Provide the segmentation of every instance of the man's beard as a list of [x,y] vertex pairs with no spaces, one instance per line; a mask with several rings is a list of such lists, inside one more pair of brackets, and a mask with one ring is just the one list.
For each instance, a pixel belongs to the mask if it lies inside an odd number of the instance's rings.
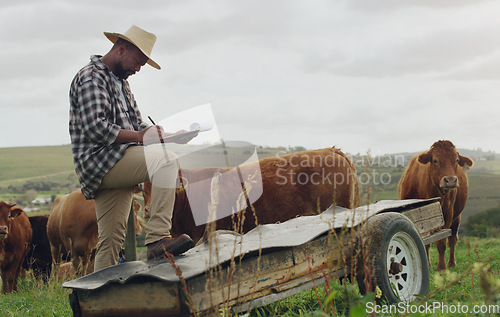
[[115,68],[116,76],[121,79],[125,80],[131,75],[131,71],[129,70],[125,70],[122,65],[122,63],[118,63]]

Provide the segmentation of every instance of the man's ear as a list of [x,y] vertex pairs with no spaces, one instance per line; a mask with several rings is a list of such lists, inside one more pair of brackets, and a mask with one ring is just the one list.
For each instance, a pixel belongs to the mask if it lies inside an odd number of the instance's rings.
[[117,50],[117,52],[120,57],[122,57],[125,52],[127,51],[128,47],[128,45],[126,43],[122,42],[118,45]]
[[429,152],[427,152],[420,154],[418,157],[418,162],[422,164],[426,164],[430,162],[431,162],[432,156]]
[[463,167],[465,163],[467,166],[472,167],[474,163],[473,160],[467,157],[459,155],[459,165]]

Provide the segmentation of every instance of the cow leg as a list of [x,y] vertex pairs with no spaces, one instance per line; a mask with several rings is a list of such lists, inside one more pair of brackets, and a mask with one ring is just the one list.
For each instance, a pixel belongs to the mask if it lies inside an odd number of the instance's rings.
[[[76,275],[79,277],[83,276],[89,273],[90,258],[91,258],[93,250],[79,256],[79,262],[78,266],[74,266],[76,271]],[[93,272],[93,267],[92,269],[90,272]]]
[[1,273],[2,285],[2,293],[5,294],[11,291],[8,289],[9,285],[8,284],[7,273],[6,273],[3,268]]
[[448,239],[448,243],[450,251],[449,258],[448,267],[454,267],[456,266],[455,255],[455,249],[458,239],[458,230],[460,223],[460,217],[454,219],[452,224],[451,227],[452,233],[450,237]]
[[50,246],[52,259],[52,271],[56,272],[56,276],[59,269],[59,267],[62,261],[62,257],[61,246],[54,246],[51,242]]
[[14,289],[14,275],[12,271],[12,267],[7,267],[4,272],[3,270],[1,275],[2,277],[3,290],[2,291],[4,294],[9,293],[15,290],[17,290],[17,286],[15,287],[16,289]]
[[15,271],[14,272],[12,288],[13,288],[13,291],[17,291],[18,289],[17,285],[18,283],[19,276],[21,272],[22,267],[22,263],[24,259],[24,256],[19,263],[18,263],[16,267],[17,267]]
[[85,275],[87,265],[90,254],[91,247],[89,247],[89,242],[82,236],[74,240],[72,246],[72,254],[74,254],[72,261],[77,277],[81,277]]
[[437,241],[436,244],[438,252],[438,262],[437,271],[441,271],[446,270],[446,265],[444,257],[445,257],[446,245],[445,241],[443,240],[439,240],[441,241]]
[[74,269],[75,269],[75,274],[77,277],[81,277],[83,276],[82,272],[84,272],[81,267],[81,260],[79,256],[75,255],[72,259],[71,261]]

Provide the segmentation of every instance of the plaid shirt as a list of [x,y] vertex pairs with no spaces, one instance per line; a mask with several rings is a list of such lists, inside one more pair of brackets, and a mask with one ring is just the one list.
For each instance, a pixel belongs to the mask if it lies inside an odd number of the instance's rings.
[[71,139],[73,158],[76,172],[82,187],[82,192],[87,199],[94,199],[105,175],[123,156],[127,148],[138,143],[119,144],[115,141],[121,129],[140,131],[149,126],[143,121],[127,80],[122,80],[123,90],[131,108],[123,100],[119,86],[114,82],[110,69],[100,60],[100,56],[95,55],[91,57],[91,62],[80,70],[73,79],[70,89],[70,101],[69,130]]

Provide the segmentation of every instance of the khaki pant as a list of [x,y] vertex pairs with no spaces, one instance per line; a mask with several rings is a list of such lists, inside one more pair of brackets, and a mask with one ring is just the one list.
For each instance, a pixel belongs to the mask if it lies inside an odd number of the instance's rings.
[[149,244],[165,237],[170,237],[171,221],[175,197],[175,187],[178,170],[177,157],[173,152],[167,151],[159,145],[145,147],[141,146],[133,146],[128,149],[123,157],[105,176],[95,199],[98,229],[98,243],[94,267],[96,271],[117,264],[120,251],[125,240],[128,215],[130,211],[133,197],[133,186],[151,179],[153,185],[150,210],[150,218],[146,227],[146,238],[145,243]]

